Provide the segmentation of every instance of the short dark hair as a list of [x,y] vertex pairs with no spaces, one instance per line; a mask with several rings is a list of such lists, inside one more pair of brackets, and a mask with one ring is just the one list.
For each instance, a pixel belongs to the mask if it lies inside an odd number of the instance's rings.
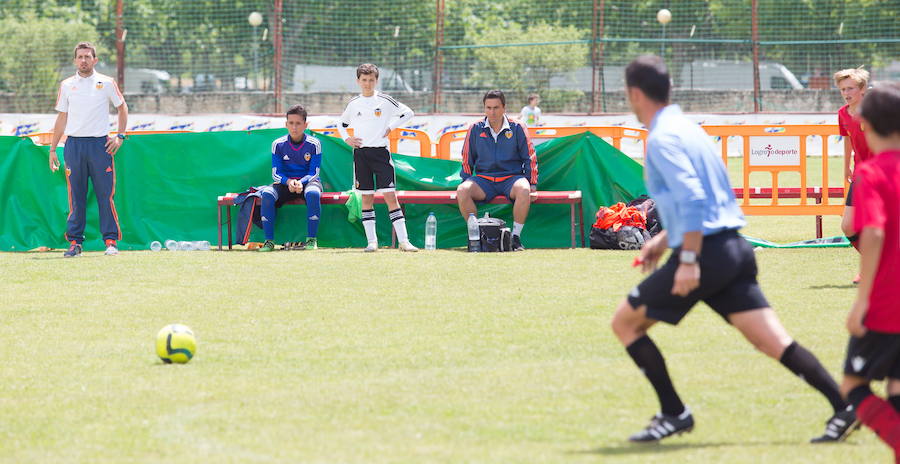
[[535,93],[529,95],[527,100],[529,103],[540,98],[539,94]]
[[664,62],[660,57],[653,55],[643,55],[631,62],[627,67],[625,71],[626,86],[640,89],[646,96],[655,101],[661,103],[668,103],[671,83],[667,69]]
[[293,115],[297,115],[301,117],[306,122],[308,114],[306,109],[300,104],[297,104],[292,106],[288,109],[286,113],[286,117]]
[[79,42],[76,46],[73,53],[75,58],[77,56],[78,50],[87,49],[91,51],[93,59],[97,57],[95,46],[88,42]]
[[500,99],[502,106],[506,106],[506,99],[504,93],[500,90],[491,90],[485,93],[482,101],[485,103],[487,99]]
[[887,137],[895,134],[900,135],[900,83],[894,82],[882,82],[877,84],[867,92],[861,103],[860,114],[869,124],[876,134],[883,137]]
[[369,75],[373,74],[377,80],[379,76],[379,71],[376,65],[369,63],[365,63],[358,66],[356,71],[357,79],[358,79],[363,75]]

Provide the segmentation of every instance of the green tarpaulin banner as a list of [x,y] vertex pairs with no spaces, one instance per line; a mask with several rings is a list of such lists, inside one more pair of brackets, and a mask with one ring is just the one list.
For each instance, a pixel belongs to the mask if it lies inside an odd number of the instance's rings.
[[[228,192],[238,192],[271,182],[271,142],[285,133],[284,128],[254,131],[134,135],[129,137],[115,157],[116,179],[115,204],[123,235],[120,249],[147,249],[152,240],[217,240],[216,197]],[[39,247],[64,248],[68,201],[64,169],[54,173],[48,168],[48,148],[34,145],[30,138],[0,137],[0,197],[5,205],[0,212],[0,251],[24,251]],[[584,227],[587,234],[599,207],[630,200],[645,193],[641,166],[593,134],[587,133],[551,140],[537,146],[540,190],[581,190],[583,194]],[[460,162],[394,154],[398,190],[454,190],[459,183]],[[438,247],[443,248],[465,246],[466,226],[455,205],[407,205],[405,209],[411,243],[423,247],[425,218],[433,211],[438,219]],[[570,241],[568,205],[533,205],[522,238],[524,246],[534,248],[569,247]],[[323,205],[318,244],[325,247],[364,247],[366,242],[361,223],[348,221],[348,209],[342,205]],[[352,184],[352,152],[342,140],[319,135],[323,142],[322,180],[326,191],[348,191]],[[299,241],[306,237],[305,206],[287,206],[278,211],[276,242]],[[85,249],[102,250],[96,203],[93,193],[89,191]],[[378,235],[382,246],[391,243],[390,223],[384,205],[376,206]],[[486,205],[478,210],[504,219],[511,225],[512,205]],[[250,240],[262,241],[262,231],[256,228]]]

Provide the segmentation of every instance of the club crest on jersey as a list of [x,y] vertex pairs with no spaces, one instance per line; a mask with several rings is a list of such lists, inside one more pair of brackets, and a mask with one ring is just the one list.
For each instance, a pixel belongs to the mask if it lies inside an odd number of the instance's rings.
[[98,90],[101,90],[103,88],[103,84],[102,82],[98,82],[95,84],[95,88]]
[[507,131],[505,134],[505,135],[507,139],[511,139],[512,138],[512,134],[511,131]]
[[304,156],[305,161],[309,162],[311,158],[311,154],[310,153],[306,153]]
[[382,111],[380,108],[376,108],[374,111],[375,117],[381,117],[382,113]]

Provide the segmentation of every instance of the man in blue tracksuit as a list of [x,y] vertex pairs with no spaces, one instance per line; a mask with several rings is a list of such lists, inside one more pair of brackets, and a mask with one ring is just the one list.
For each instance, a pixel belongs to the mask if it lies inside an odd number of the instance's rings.
[[461,183],[457,189],[457,198],[460,211],[465,220],[472,213],[477,213],[475,202],[487,202],[499,195],[504,195],[514,203],[513,209],[512,250],[517,251],[524,250],[520,237],[532,200],[532,195],[537,189],[538,172],[536,155],[525,125],[508,118],[505,113],[505,96],[501,90],[491,90],[484,95],[485,118],[471,125],[467,132],[462,152]]
[[286,112],[286,124],[288,134],[275,140],[272,145],[272,174],[274,183],[261,189],[261,216],[265,237],[265,243],[258,251],[265,252],[274,251],[274,237],[276,210],[286,202],[296,198],[304,197],[307,207],[307,223],[308,231],[305,243],[297,248],[302,249],[317,249],[317,233],[320,215],[320,196],[323,188],[319,177],[322,151],[320,139],[304,133],[307,126],[307,112],[303,106],[295,105]]

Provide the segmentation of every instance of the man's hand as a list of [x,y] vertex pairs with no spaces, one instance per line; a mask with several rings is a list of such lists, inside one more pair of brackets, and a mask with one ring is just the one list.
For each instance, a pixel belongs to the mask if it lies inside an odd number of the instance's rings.
[[295,193],[301,193],[303,188],[303,186],[299,179],[289,179],[287,182],[287,186],[290,192]]
[[845,167],[844,174],[844,176],[848,183],[853,181],[853,173],[852,169],[848,166],[849,167]]
[[863,320],[868,309],[868,301],[857,299],[854,303],[847,319],[846,325],[849,333],[858,338],[864,336],[867,330],[863,324]]
[[119,149],[122,143],[122,139],[115,137],[107,137],[107,141],[105,146],[107,152],[113,157]]
[[640,251],[637,261],[642,267],[642,272],[646,273],[656,269],[658,261],[667,248],[667,243],[665,239],[665,234],[660,233],[644,244]]
[[536,185],[531,185],[530,188],[530,192],[529,197],[531,202],[532,202],[536,201],[537,197],[537,189]]
[[391,132],[393,131],[389,128],[387,129],[386,130],[386,131],[384,135],[384,137],[389,137]]
[[49,166],[51,171],[54,172],[58,171],[60,167],[60,163],[58,157],[56,153],[56,146],[50,148],[49,155]]
[[347,144],[354,148],[361,148],[362,139],[357,137],[348,137],[345,141]]
[[699,286],[700,278],[700,266],[696,263],[693,264],[681,263],[677,269],[675,274],[673,287],[671,293],[675,295],[684,297]]

